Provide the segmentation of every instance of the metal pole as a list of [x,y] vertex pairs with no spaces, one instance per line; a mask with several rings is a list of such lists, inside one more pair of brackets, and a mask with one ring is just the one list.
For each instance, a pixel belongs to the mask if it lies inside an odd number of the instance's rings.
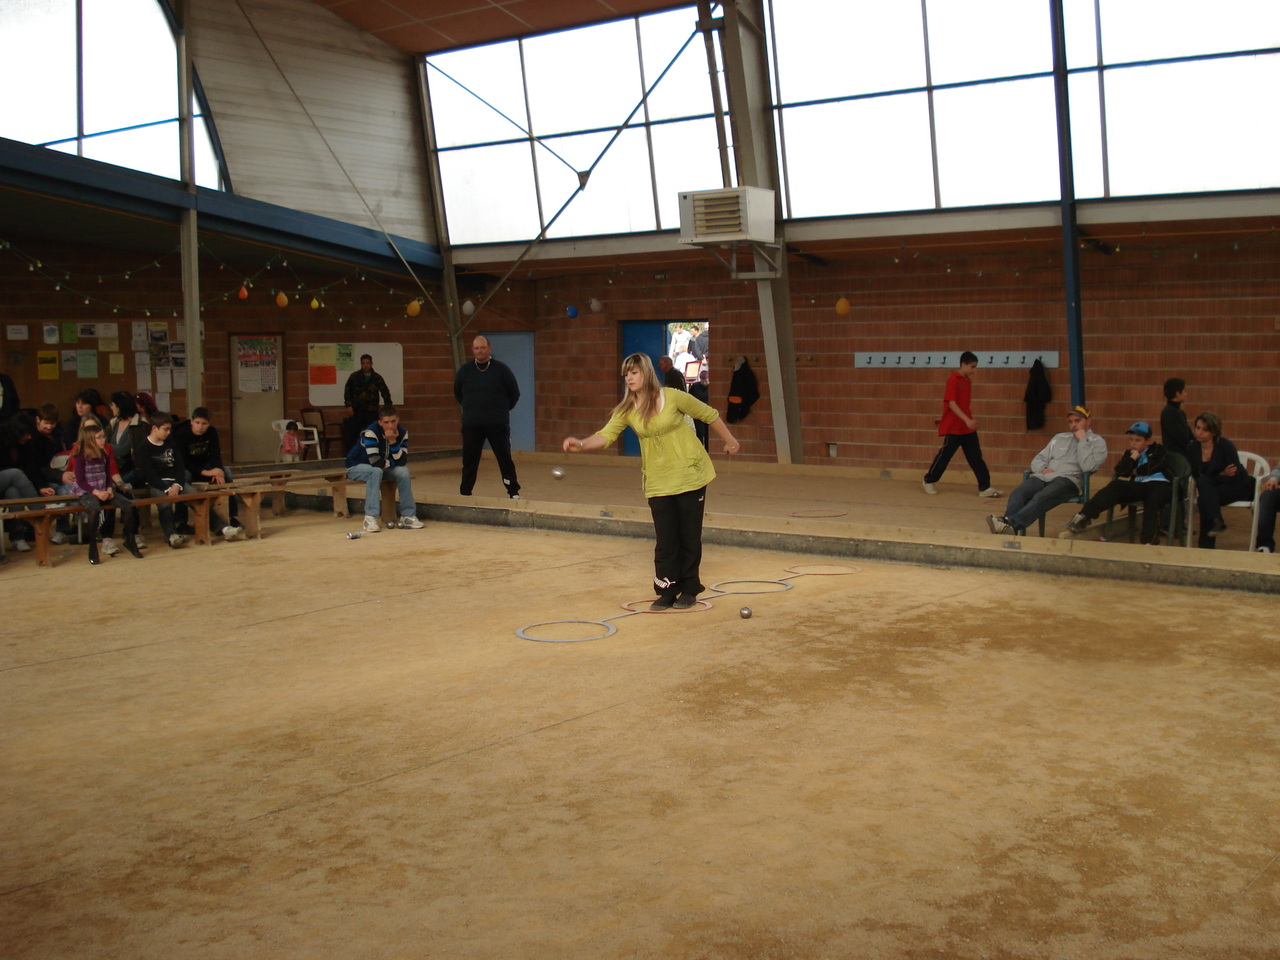
[[180,217],[180,240],[183,308],[187,357],[187,413],[204,404],[204,376],[203,327],[200,310],[198,251],[197,190],[194,155],[193,72],[186,25],[187,2],[175,4],[179,25],[176,35],[178,62],[180,160],[180,176],[191,201]]
[[1049,0],[1053,50],[1053,66],[1060,179],[1060,210],[1062,234],[1064,292],[1067,327],[1067,338],[1072,404],[1085,405],[1086,401],[1078,236],[1070,122],[1064,16],[1062,0]]

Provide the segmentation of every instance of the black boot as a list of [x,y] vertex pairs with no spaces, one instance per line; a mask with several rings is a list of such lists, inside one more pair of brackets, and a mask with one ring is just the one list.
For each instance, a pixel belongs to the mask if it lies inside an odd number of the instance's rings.
[[136,508],[129,508],[126,513],[123,530],[123,540],[126,550],[136,558],[142,560],[143,556],[136,542],[136,536],[139,520]]
[[100,521],[100,510],[91,510],[88,514],[88,520],[86,527],[89,546],[88,551],[88,558],[91,565],[100,565],[100,559],[97,535]]

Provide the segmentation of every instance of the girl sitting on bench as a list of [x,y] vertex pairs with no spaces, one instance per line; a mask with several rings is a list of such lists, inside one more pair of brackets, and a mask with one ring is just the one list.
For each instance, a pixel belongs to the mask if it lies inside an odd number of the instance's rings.
[[104,428],[93,418],[85,418],[80,429],[78,441],[72,453],[70,468],[75,477],[71,492],[79,495],[81,504],[86,507],[89,550],[89,563],[99,565],[98,533],[103,505],[109,503],[124,514],[124,546],[136,558],[143,558],[136,541],[138,515],[132,500],[122,492],[123,480],[113,454],[106,449]]

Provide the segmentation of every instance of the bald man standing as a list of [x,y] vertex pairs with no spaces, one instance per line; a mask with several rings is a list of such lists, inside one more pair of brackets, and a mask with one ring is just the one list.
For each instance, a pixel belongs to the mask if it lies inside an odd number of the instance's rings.
[[510,449],[510,411],[519,402],[520,390],[511,369],[492,357],[492,348],[487,337],[478,334],[472,342],[473,360],[463,364],[455,374],[454,395],[461,407],[463,449],[460,495],[471,496],[476,479],[480,459],[486,440],[494,453],[508,497],[518,500],[520,487]]

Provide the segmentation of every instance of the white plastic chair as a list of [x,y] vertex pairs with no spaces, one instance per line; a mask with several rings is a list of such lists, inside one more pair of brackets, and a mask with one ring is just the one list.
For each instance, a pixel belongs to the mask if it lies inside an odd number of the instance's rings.
[[[306,458],[307,452],[307,447],[314,447],[318,459],[320,456],[319,446],[320,442],[318,431],[312,427],[306,427],[291,418],[271,420],[271,426],[277,433],[281,443],[290,423],[297,423],[301,435],[300,440],[301,451],[299,456],[300,460]],[[305,438],[308,433],[311,439]]]
[[1223,507],[1251,509],[1252,513],[1252,522],[1248,548],[1251,553],[1256,549],[1257,541],[1259,513],[1258,506],[1263,482],[1271,471],[1268,461],[1256,454],[1240,451],[1239,456],[1242,464],[1254,480],[1253,498],[1224,504]]

